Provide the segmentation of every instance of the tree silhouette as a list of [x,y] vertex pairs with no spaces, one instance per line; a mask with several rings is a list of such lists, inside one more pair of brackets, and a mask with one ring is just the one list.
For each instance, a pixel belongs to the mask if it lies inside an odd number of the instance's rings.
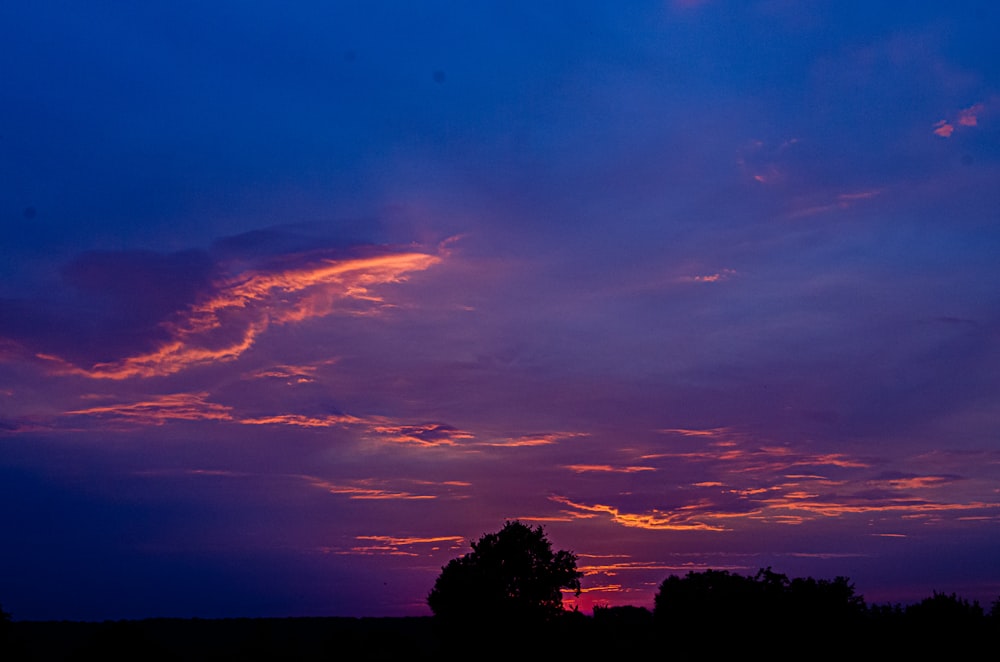
[[761,639],[761,634],[772,631],[777,623],[805,640],[823,642],[824,652],[846,653],[846,639],[834,636],[838,632],[851,631],[861,625],[866,612],[863,598],[854,593],[854,587],[847,578],[839,577],[833,580],[793,579],[765,568],[750,577],[723,571],[689,572],[683,579],[673,574],[664,581],[655,597],[654,617],[658,633],[672,641],[677,659],[721,658],[752,650],[764,650],[775,659],[801,659],[803,652],[792,638]]
[[459,621],[538,623],[550,620],[562,612],[562,590],[573,590],[579,596],[581,575],[576,566],[576,555],[563,549],[555,553],[541,526],[534,528],[515,520],[506,522],[500,532],[483,535],[477,542],[470,543],[473,551],[451,561],[444,567],[427,599],[428,604],[436,617],[451,622]]

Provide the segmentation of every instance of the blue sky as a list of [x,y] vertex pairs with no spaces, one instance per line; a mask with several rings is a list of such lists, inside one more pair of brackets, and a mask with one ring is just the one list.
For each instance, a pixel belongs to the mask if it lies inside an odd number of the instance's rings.
[[851,578],[868,601],[907,601],[945,590],[988,602],[1000,595],[999,255],[1000,76],[993,3],[707,2],[608,3],[155,3],[141,6],[45,2],[1,7],[0,106],[0,490],[3,496],[0,603],[17,618],[93,619],[155,616],[401,615],[430,613],[423,601],[442,565],[509,518],[543,525],[557,548],[573,549],[586,573],[580,604],[650,604],[665,576],[707,568]]

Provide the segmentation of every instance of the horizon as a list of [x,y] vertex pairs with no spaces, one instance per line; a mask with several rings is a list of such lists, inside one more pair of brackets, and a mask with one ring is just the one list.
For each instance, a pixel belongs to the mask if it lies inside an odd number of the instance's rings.
[[572,603],[647,606],[666,576],[711,568],[748,575],[765,566],[790,577],[849,578],[867,604],[912,603],[940,591],[988,605],[1000,595],[1000,43],[1000,4],[665,0],[630,3],[370,3],[157,3],[136,7],[47,1],[0,8],[9,33],[0,47],[6,81],[0,106],[0,501],[0,606],[17,620],[430,615],[425,599],[443,565],[508,519],[543,526],[553,547],[577,554],[584,592]]

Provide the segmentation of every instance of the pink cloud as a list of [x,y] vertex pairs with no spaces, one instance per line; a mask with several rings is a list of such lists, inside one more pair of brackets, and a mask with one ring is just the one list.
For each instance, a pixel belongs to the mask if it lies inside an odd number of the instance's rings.
[[951,137],[959,127],[964,128],[974,127],[978,126],[980,116],[982,115],[986,108],[985,103],[977,103],[967,108],[959,110],[956,116],[953,120],[943,119],[934,124],[934,128],[933,132],[940,137],[947,138]]
[[955,129],[954,126],[947,122],[947,120],[941,120],[933,126],[935,126],[934,133],[939,136],[947,138],[953,134]]
[[978,115],[982,113],[984,109],[984,104],[978,103],[970,107],[959,112],[958,117],[958,123],[959,125],[968,127],[977,126],[978,122]]

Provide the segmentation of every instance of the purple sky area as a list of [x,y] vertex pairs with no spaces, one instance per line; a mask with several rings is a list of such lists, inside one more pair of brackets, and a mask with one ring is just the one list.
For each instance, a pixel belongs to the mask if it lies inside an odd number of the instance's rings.
[[609,2],[42,2],[0,3],[0,538],[0,604],[18,619],[419,614],[440,567],[508,518],[543,525],[556,548],[573,550],[586,574],[578,604],[651,604],[656,587],[667,575],[711,568],[749,574],[766,565],[791,576],[850,577],[868,602],[905,602],[945,590],[988,603],[1000,594],[1000,9],[996,2],[814,2],[809,0]]

